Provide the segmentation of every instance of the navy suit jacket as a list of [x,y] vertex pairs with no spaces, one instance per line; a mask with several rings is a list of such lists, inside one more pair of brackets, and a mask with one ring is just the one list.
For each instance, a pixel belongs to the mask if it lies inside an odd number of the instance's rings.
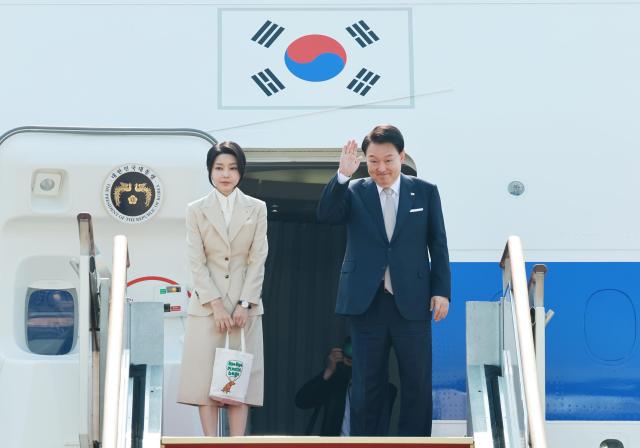
[[326,186],[317,209],[317,217],[320,222],[347,225],[347,246],[341,271],[336,308],[336,314],[355,315],[364,313],[370,305],[383,278],[386,266],[389,266],[396,304],[402,316],[408,320],[430,320],[429,303],[432,296],[451,297],[451,280],[447,242],[440,197],[436,186],[417,178],[401,174],[400,195],[395,226],[391,241],[387,239],[377,185],[369,177],[339,184],[337,173]]

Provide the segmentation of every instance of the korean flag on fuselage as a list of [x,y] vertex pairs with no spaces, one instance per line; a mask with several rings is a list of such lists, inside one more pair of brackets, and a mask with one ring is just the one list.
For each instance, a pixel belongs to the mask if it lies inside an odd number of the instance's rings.
[[219,14],[220,33],[219,52],[219,104],[221,108],[258,109],[276,109],[327,108],[349,106],[411,108],[413,89],[411,73],[412,68],[410,12],[407,8],[383,9],[325,9],[220,9]]

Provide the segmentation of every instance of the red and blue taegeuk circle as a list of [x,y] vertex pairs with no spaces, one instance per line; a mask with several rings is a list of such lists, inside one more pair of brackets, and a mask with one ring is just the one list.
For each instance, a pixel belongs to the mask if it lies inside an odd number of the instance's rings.
[[285,63],[290,72],[295,76],[303,80],[313,82],[319,82],[328,80],[336,76],[344,69],[347,60],[346,53],[342,45],[334,39],[325,35],[312,34],[300,37],[291,43],[287,48],[285,52]]

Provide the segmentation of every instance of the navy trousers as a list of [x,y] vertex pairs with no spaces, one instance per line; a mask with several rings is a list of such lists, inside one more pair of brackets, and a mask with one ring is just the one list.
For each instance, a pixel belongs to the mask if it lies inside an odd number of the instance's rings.
[[[393,295],[385,291],[382,284],[372,303],[365,313],[349,317],[353,352],[352,377],[352,389],[350,413],[351,436],[386,436],[386,425],[381,424],[388,418],[386,407],[382,404],[387,402],[388,362],[391,345],[394,348],[398,362],[401,387],[400,418],[398,429],[398,436],[430,436],[432,424],[432,371],[431,321],[408,321],[401,316],[396,306]],[[428,306],[426,297],[424,306]]]

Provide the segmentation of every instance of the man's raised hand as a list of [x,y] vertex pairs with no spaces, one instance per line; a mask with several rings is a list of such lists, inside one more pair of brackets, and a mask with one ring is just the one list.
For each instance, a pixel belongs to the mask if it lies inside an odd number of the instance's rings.
[[347,177],[351,177],[355,172],[358,168],[360,164],[360,158],[357,153],[357,144],[355,140],[350,140],[343,146],[340,158],[339,167],[339,172]]

